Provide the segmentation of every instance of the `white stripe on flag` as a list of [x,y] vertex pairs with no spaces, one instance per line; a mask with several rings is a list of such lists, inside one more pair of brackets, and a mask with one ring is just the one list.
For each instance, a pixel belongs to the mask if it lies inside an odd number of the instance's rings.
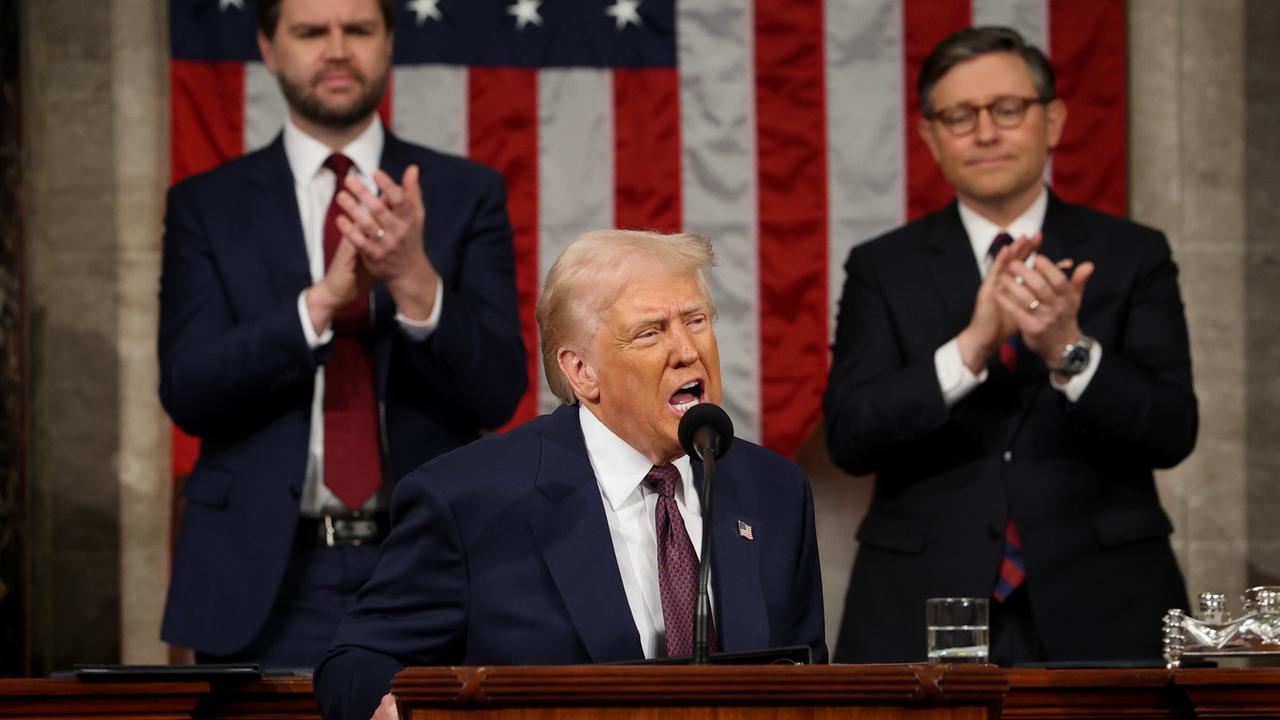
[[1010,27],[1019,32],[1028,43],[1037,47],[1048,53],[1048,17],[1047,0],[972,0],[973,25],[977,26],[994,25]]
[[719,265],[708,277],[719,314],[717,328],[724,387],[724,407],[734,421],[736,434],[754,442],[760,438],[760,310],[757,296],[758,282],[756,147],[754,115],[753,9],[750,0],[725,0],[714,3],[681,2],[677,4],[677,28],[680,86],[683,199],[683,228],[708,236],[714,244]]
[[267,145],[281,132],[288,112],[287,105],[275,76],[269,72],[262,62],[246,62],[244,75],[245,91],[244,124],[244,149],[246,153],[251,152]]
[[[539,277],[540,283],[564,248],[582,232],[614,226],[614,149],[612,71],[596,69],[548,69],[538,74],[538,137]],[[550,391],[543,376],[539,396],[539,412],[553,411],[561,403]]]
[[844,263],[851,248],[902,223],[905,215],[906,160],[904,132],[915,132],[914,128],[904,128],[906,90],[903,69],[903,22],[900,0],[828,0],[825,7],[829,198],[829,299],[831,310],[829,333],[834,333],[836,311],[845,279]]
[[466,68],[454,66],[430,65],[416,65],[395,67],[392,94],[393,131],[407,141],[427,146],[442,152],[463,156],[467,154],[468,77]]

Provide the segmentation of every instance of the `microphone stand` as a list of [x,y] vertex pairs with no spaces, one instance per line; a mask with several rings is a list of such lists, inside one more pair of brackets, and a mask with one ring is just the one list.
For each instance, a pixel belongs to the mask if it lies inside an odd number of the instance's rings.
[[692,665],[710,664],[709,632],[711,616],[709,598],[709,589],[712,545],[712,505],[716,454],[719,448],[720,439],[717,434],[702,429],[695,435],[697,448],[703,463],[703,485],[701,503],[702,525],[701,552],[697,593],[694,618],[694,637]]

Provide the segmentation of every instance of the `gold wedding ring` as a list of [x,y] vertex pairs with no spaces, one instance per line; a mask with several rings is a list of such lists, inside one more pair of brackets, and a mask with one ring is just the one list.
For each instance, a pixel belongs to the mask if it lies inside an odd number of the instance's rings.
[[1038,299],[1034,299],[1029,302],[1027,306],[1029,311],[1034,311],[1040,306],[1040,302]]
[[374,240],[381,241],[385,236],[385,232],[382,228],[378,228],[374,235]]

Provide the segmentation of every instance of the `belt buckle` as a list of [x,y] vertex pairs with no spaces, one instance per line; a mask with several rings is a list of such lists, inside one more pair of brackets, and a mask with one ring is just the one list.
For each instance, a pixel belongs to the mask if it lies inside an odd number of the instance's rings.
[[349,517],[337,517],[327,514],[323,515],[324,543],[326,547],[351,546],[361,546],[379,537],[380,533],[377,517],[373,515],[363,515],[358,512]]
[[323,517],[325,536],[325,545],[328,547],[335,547],[336,543],[335,538],[335,528],[333,518],[331,515],[325,514]]

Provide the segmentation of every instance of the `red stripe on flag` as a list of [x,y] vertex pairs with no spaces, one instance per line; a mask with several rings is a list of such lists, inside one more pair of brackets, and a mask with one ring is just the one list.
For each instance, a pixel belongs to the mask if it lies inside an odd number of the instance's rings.
[[920,69],[932,48],[952,33],[971,25],[971,0],[903,0],[904,67],[907,102],[905,124],[907,187],[907,218],[911,220],[944,206],[953,198],[953,190],[943,177],[927,146],[918,134],[921,112],[916,84]]
[[[242,63],[204,63],[173,59],[171,63],[171,180],[175,183],[194,174],[210,169],[231,158],[241,155],[244,150],[244,67]],[[199,452],[199,440],[171,426],[171,469],[174,478],[186,477],[193,468]]]
[[679,81],[674,69],[620,69],[613,72],[613,100],[615,144],[615,223],[617,227],[674,232],[680,230],[682,219]]
[[804,0],[758,0],[755,5],[757,155],[759,231],[759,306],[762,310],[760,333],[761,429],[763,444],[785,454],[793,455],[817,424],[828,355],[827,302],[827,265],[828,243],[823,17],[822,4]]
[[1098,0],[1086,3],[1063,0],[1052,0],[1049,4],[1049,48],[1057,76],[1057,88],[1069,111],[1063,136],[1053,159],[1053,184],[1056,191],[1069,201],[1091,206],[1116,215],[1127,213],[1127,81],[1126,10],[1122,0]]
[[385,127],[389,128],[393,127],[393,109],[392,102],[395,76],[394,67],[388,69],[387,83],[382,97],[377,108],[381,121]]
[[505,177],[508,193],[507,206],[514,233],[517,290],[522,333],[528,357],[529,388],[505,430],[530,419],[537,415],[540,359],[534,315],[539,282],[538,233],[538,83],[536,70],[504,68],[472,68],[468,70],[469,85],[468,90],[469,156],[500,171]]
[[207,63],[173,59],[171,63],[171,182],[176,182],[191,175],[210,169],[227,160],[244,153],[244,66],[241,62]]

